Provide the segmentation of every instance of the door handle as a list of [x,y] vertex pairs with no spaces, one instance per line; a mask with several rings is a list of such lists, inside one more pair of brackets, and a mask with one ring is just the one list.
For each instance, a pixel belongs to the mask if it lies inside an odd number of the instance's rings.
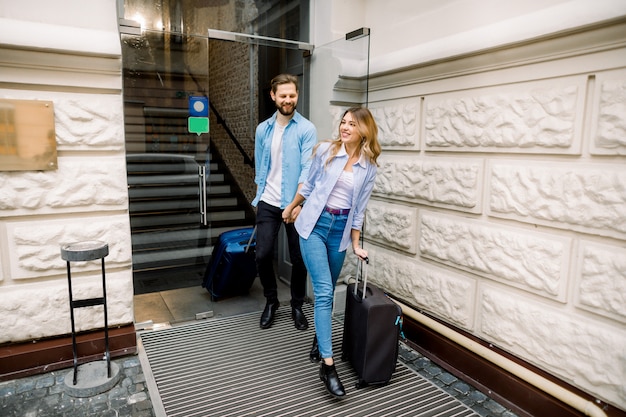
[[200,221],[202,225],[207,226],[208,224],[207,201],[206,175],[206,167],[203,165],[198,165],[199,189],[199,197]]

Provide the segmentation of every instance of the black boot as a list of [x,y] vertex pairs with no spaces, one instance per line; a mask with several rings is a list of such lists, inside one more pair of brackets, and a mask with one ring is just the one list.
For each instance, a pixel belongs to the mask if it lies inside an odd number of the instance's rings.
[[315,363],[320,361],[321,359],[319,351],[317,339],[316,335],[314,335],[312,347],[309,356],[311,362]]
[[265,329],[270,328],[274,320],[275,314],[278,308],[279,308],[279,304],[278,300],[270,300],[268,299],[260,320],[260,328]]
[[328,392],[333,396],[337,398],[341,398],[345,396],[345,391],[343,386],[339,379],[338,375],[336,371],[335,365],[326,365],[324,361],[322,361],[320,367],[320,378],[325,385]]
[[300,307],[292,307],[292,318],[294,321],[295,327],[299,330],[304,330],[308,329],[308,322],[302,310],[302,309],[301,305]]

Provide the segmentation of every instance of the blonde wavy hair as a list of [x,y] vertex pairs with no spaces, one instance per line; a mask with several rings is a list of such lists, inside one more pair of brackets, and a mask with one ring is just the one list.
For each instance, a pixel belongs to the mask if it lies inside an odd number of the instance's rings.
[[[359,145],[358,153],[365,156],[374,165],[378,166],[377,159],[381,153],[382,149],[378,141],[378,128],[373,116],[367,108],[357,107],[353,107],[346,110],[342,115],[341,120],[346,114],[350,113],[356,122],[357,129],[362,139]],[[322,141],[331,143],[330,150],[330,156],[325,163],[326,167],[335,158],[342,145],[341,136],[340,138],[341,122],[338,128],[339,135],[337,139]],[[313,154],[315,154],[321,142],[314,147]]]

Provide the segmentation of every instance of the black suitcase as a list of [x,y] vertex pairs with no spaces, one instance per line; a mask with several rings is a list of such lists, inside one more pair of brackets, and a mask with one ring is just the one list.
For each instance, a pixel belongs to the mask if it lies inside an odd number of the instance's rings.
[[210,292],[213,300],[245,294],[249,291],[257,274],[255,258],[255,250],[256,246],[255,235],[256,228],[248,227],[224,232],[218,237],[218,241],[213,250],[211,259],[206,268],[202,286]]
[[363,286],[359,285],[359,266],[357,266],[357,282],[348,285],[344,323],[342,350],[342,359],[350,362],[357,374],[357,388],[372,384],[385,384],[389,382],[395,369],[398,355],[402,309],[396,304],[379,288],[373,285],[367,285],[367,268],[360,264],[362,273],[365,268]]

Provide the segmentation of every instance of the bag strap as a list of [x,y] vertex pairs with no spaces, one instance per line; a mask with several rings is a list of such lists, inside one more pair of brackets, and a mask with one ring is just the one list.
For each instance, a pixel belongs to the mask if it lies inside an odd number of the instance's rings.
[[253,240],[254,240],[255,234],[256,234],[257,226],[255,225],[252,233],[245,249],[245,253],[247,254],[251,245]]

